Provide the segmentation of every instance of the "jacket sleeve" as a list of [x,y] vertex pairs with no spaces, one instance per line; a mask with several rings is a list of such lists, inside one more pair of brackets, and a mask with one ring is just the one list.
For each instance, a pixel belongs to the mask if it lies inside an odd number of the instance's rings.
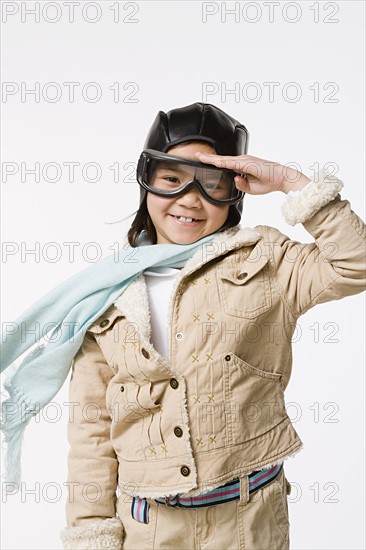
[[314,242],[306,244],[295,241],[274,228],[268,226],[264,246],[271,257],[274,269],[272,274],[276,280],[278,288],[289,308],[296,317],[303,314],[315,305],[359,293],[366,289],[366,225],[351,208],[349,201],[341,198],[339,192],[343,185],[341,181],[322,170],[317,178],[306,185],[301,191],[289,193],[282,209],[286,221],[291,225],[302,223],[305,228],[314,238]]
[[110,438],[110,427],[111,419],[106,406],[106,391],[110,380],[114,375],[92,333],[87,332],[82,345],[74,360],[69,389],[69,408],[70,414],[67,427],[70,446],[68,458],[68,498],[66,504],[67,527],[61,532],[61,538],[65,549],[75,550],[88,549],[101,549],[118,550],[122,549],[123,529],[121,521],[116,515],[116,498],[118,463]]

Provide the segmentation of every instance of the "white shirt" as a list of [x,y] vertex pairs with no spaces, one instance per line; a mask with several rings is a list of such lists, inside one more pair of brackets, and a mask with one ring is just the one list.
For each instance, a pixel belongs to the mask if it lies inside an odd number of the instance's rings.
[[143,272],[147,286],[150,310],[152,331],[151,336],[151,342],[158,353],[168,360],[168,329],[169,321],[168,317],[170,300],[176,278],[181,270],[177,268],[163,267],[157,268],[149,268]]

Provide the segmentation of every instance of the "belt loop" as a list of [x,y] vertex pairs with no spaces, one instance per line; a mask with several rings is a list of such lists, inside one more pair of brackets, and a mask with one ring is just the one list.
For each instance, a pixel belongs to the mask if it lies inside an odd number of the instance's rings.
[[133,519],[139,522],[147,524],[149,523],[149,503],[147,499],[138,497],[133,497],[131,505],[131,515]]
[[249,500],[249,479],[248,475],[244,475],[239,478],[240,482],[240,495],[239,506],[245,505]]

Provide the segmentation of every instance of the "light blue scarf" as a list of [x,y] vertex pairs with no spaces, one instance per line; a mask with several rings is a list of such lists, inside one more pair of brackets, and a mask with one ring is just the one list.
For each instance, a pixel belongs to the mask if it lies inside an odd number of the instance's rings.
[[[6,379],[4,386],[10,397],[3,404],[3,419],[2,428],[7,446],[5,482],[19,483],[21,473],[20,464],[22,437],[27,424],[57,393],[63,385],[66,379],[74,358],[81,345],[88,327],[109,308],[135,278],[149,267],[183,267],[190,257],[218,234],[216,232],[191,244],[186,245],[174,244],[148,244],[145,234],[141,234],[136,248],[129,247],[119,250],[118,254],[112,254],[63,282],[36,302],[12,324],[7,327],[7,333],[1,336],[1,372],[11,366],[11,376]],[[38,345],[17,367],[13,362],[40,340],[35,333],[44,333],[53,329],[52,335],[47,335],[47,344]]]

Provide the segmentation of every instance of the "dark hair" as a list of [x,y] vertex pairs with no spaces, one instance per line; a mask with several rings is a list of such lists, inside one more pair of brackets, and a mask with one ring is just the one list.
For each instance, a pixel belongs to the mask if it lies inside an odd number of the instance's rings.
[[138,210],[129,230],[127,234],[128,241],[131,247],[138,247],[137,241],[139,236],[141,232],[145,230],[147,238],[151,244],[156,244],[157,238],[156,231],[148,211],[147,206],[147,196],[146,194]]

